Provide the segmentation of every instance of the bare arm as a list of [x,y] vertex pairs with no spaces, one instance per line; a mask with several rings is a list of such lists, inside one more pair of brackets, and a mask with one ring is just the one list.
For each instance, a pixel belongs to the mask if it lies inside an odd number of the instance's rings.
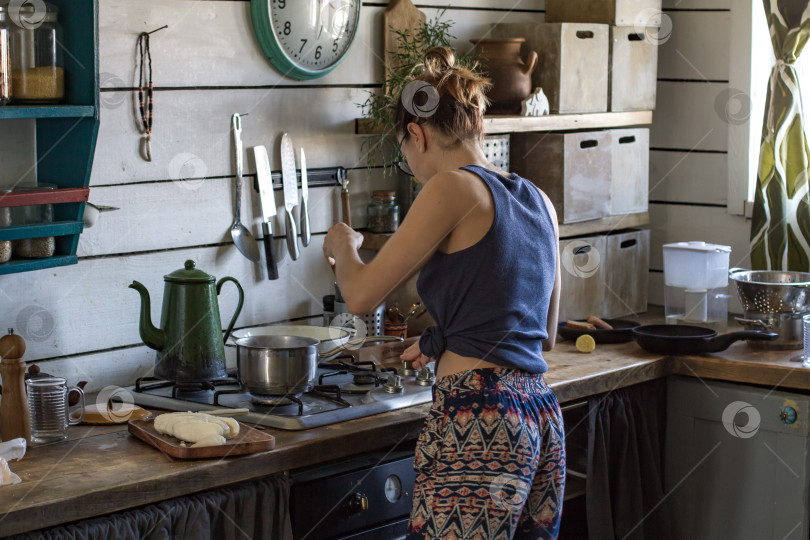
[[401,284],[421,268],[434,253],[440,244],[453,230],[478,204],[477,195],[470,188],[469,180],[458,171],[439,173],[426,184],[410,209],[407,218],[370,263],[364,265],[357,252],[363,237],[341,223],[331,227],[324,242],[324,254],[334,259],[336,276],[343,296],[349,310],[354,313],[363,313],[376,307]]
[[543,351],[549,351],[553,349],[556,341],[560,297],[561,283],[561,271],[559,247],[559,235],[558,220],[556,212],[549,198],[541,191],[543,197],[555,230],[555,276],[553,289],[550,299],[547,317],[547,326],[548,338],[543,341]]

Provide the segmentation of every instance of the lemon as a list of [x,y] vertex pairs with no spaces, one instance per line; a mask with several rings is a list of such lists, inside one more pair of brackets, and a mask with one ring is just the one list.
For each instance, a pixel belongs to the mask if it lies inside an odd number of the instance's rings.
[[576,349],[580,352],[585,353],[589,353],[595,350],[596,346],[596,343],[593,337],[587,334],[583,334],[577,338],[575,343]]

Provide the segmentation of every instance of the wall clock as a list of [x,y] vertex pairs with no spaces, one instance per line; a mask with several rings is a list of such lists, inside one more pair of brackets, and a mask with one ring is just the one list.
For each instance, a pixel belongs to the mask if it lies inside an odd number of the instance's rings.
[[254,30],[263,51],[276,68],[285,76],[300,80],[309,80],[321,77],[332,71],[346,55],[354,39],[357,30],[362,0],[251,0],[251,13]]

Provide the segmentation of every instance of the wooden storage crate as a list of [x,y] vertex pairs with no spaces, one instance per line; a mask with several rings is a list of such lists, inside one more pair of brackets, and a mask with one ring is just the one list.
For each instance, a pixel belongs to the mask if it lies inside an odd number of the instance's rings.
[[583,113],[607,111],[609,31],[608,25],[596,24],[544,23],[505,23],[493,25],[491,37],[525,37],[524,51],[536,51],[539,56],[538,66],[532,74],[532,88],[541,87],[548,98],[551,113]]
[[623,27],[611,26],[610,31],[610,66],[609,89],[609,110],[614,112],[619,111],[650,110],[655,109],[657,79],[657,68],[658,46],[649,39],[647,39],[643,28]]
[[604,317],[612,318],[635,314],[647,310],[647,301],[649,266],[649,229],[622,233],[605,236],[606,253],[602,262],[604,281],[604,298],[601,312]]
[[511,159],[513,171],[535,183],[547,194],[555,207],[560,223],[570,223],[606,217],[610,211],[611,185],[611,166],[610,131],[563,133],[516,133],[512,135],[511,150]]
[[633,128],[610,130],[611,140],[611,214],[615,215],[644,212],[648,211],[649,175],[649,128]]
[[595,236],[560,241],[561,293],[560,297],[559,318],[560,322],[570,319],[583,319],[592,314],[600,316],[603,308],[604,296],[605,274],[604,262],[606,247],[604,236]]
[[621,26],[652,26],[657,27],[661,25],[661,20],[660,16],[662,4],[661,0],[546,0],[545,20],[551,22],[566,22],[599,23]]

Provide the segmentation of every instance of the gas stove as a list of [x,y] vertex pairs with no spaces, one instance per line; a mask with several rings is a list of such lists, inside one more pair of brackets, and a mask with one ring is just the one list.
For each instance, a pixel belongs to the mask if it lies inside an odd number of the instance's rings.
[[237,418],[242,422],[289,430],[302,430],[430,402],[434,375],[428,366],[418,371],[404,367],[399,369],[383,368],[372,362],[319,364],[317,384],[311,391],[295,396],[269,396],[250,393],[240,385],[234,373],[229,372],[230,378],[201,383],[181,384],[145,376],[128,389],[138,405],[178,411],[204,411],[227,408],[247,408],[250,412]]

